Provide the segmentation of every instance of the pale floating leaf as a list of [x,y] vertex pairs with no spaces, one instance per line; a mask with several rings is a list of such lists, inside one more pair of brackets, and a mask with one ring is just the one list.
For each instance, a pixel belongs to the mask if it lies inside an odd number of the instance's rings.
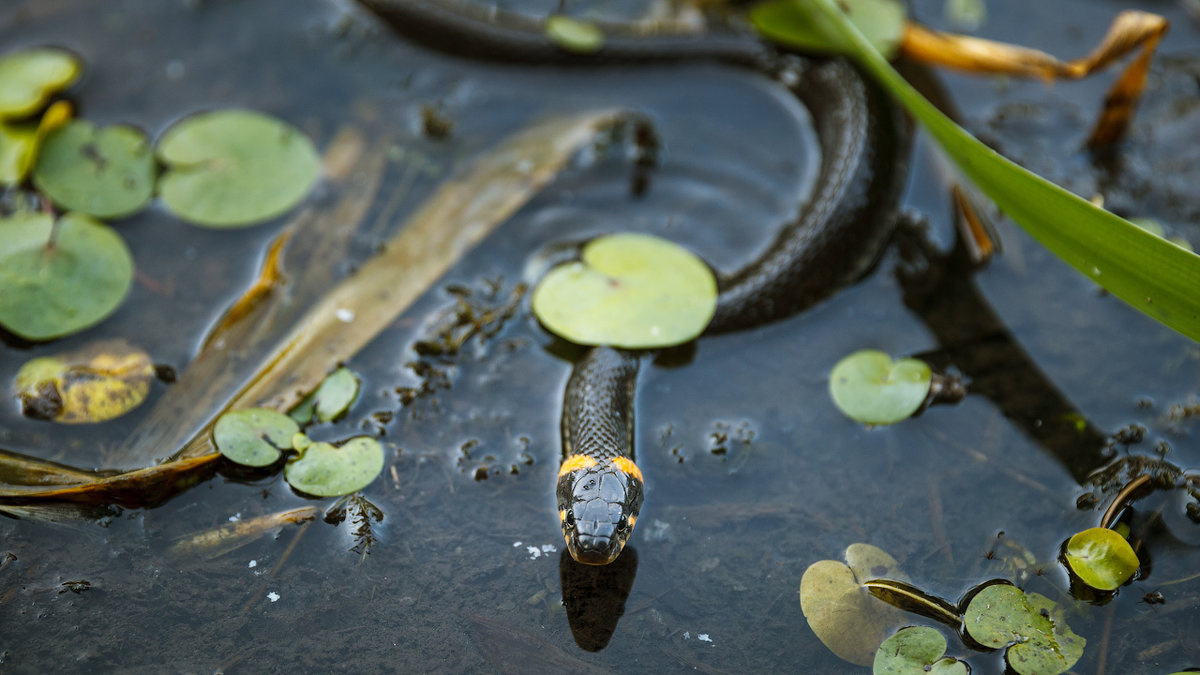
[[590,242],[583,250],[582,261],[564,264],[551,270],[534,290],[532,305],[535,315],[551,332],[578,344],[611,346],[638,349],[672,346],[692,340],[704,331],[715,311],[717,292],[716,281],[709,267],[692,253],[673,243],[650,235],[625,233],[601,237]]
[[100,128],[87,121],[74,120],[49,133],[42,143],[33,172],[33,183],[53,201],[66,208],[102,218],[118,218],[131,214],[144,206],[153,194],[155,174],[154,158],[147,139],[141,131],[130,126],[116,125]]
[[340,496],[353,493],[368,486],[382,471],[384,460],[383,450],[378,441],[369,437],[356,437],[338,447],[322,442],[316,442],[305,448],[300,456],[289,461],[285,469],[285,477],[290,485],[301,492],[322,497]]
[[1140,566],[1139,558],[1125,538],[1111,529],[1098,527],[1085,530],[1073,535],[1068,542],[1065,557],[1070,568],[1084,583],[1093,588],[1105,591],[1111,591],[1118,588],[1131,578]]
[[213,430],[214,443],[223,456],[238,464],[255,467],[268,466],[278,460],[282,451],[293,448],[293,438],[300,427],[290,418],[274,410],[259,408],[249,408],[230,411],[222,415],[217,421]]
[[67,87],[77,79],[83,66],[75,55],[65,50],[48,47],[39,47],[12,52],[0,58],[0,119],[25,117],[38,111],[52,94]]
[[250,110],[221,110],[192,116],[174,125],[159,141],[157,151],[160,159],[169,168],[160,180],[159,189],[164,205],[182,218],[208,227],[236,227],[254,224],[279,216],[299,203],[308,192],[319,173],[320,159],[312,143],[302,132],[281,120]]
[[[117,308],[128,292],[133,276],[133,260],[124,242],[112,229],[81,214],[67,213],[55,224],[49,214],[20,213],[0,220],[0,239],[5,245],[0,251],[0,325],[29,340],[45,340],[76,332],[101,321]],[[53,232],[53,245],[49,244]]]
[[830,394],[838,408],[849,417],[861,423],[879,425],[892,424],[908,418],[921,407],[929,391],[932,373],[928,365],[918,360],[909,358],[894,361],[885,353],[875,350],[862,350],[849,355],[836,364],[830,376]]
[[108,340],[95,343],[84,348],[50,357],[42,357],[30,360],[19,369],[13,385],[26,416],[70,424],[102,422],[122,415],[141,404],[147,395],[154,376],[154,366],[146,353],[121,340]]

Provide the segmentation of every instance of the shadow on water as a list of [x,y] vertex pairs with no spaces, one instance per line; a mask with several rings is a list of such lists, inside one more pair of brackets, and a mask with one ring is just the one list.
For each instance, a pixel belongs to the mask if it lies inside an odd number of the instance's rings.
[[[347,365],[364,378],[359,399],[345,420],[312,431],[324,441],[377,433],[387,452],[385,471],[354,505],[337,507],[293,493],[278,473],[223,471],[153,508],[108,508],[85,521],[0,520],[0,662],[18,672],[307,671],[600,672],[651,670],[847,672],[808,629],[795,594],[803,569],[859,540],[882,546],[924,590],[952,599],[985,578],[1028,576],[1027,587],[1069,605],[1072,628],[1089,642],[1077,672],[1169,672],[1199,663],[1200,608],[1200,539],[1181,493],[1145,496],[1128,518],[1155,563],[1102,609],[1071,601],[1055,557],[1067,535],[1095,524],[1104,502],[1086,502],[1095,469],[1162,458],[1184,468],[1200,465],[1191,410],[1200,382],[1200,356],[1194,346],[1107,297],[1003,222],[1004,255],[977,271],[954,246],[945,190],[928,148],[918,152],[907,206],[927,216],[928,228],[904,230],[871,276],[803,315],[760,329],[697,341],[645,363],[638,398],[638,460],[647,477],[647,502],[629,547],[610,567],[577,566],[562,549],[553,496],[562,390],[574,351],[541,331],[524,305],[493,334],[468,341],[453,354],[413,347],[466,297],[488,303],[511,297],[533,252],[620,228],[648,231],[684,242],[721,270],[753,256],[812,183],[813,139],[806,111],[764,77],[711,65],[581,72],[462,62],[404,43],[338,2],[91,3],[37,0],[0,12],[0,52],[31,44],[65,44],[85,57],[88,74],[72,93],[87,120],[138,124],[154,137],[176,119],[200,109],[244,105],[286,118],[324,146],[344,125],[368,131],[383,152],[377,193],[358,229],[344,233],[345,261],[296,261],[289,271],[313,294],[351,272],[453,170],[522,125],[553,112],[618,105],[646,112],[661,150],[650,175],[630,163],[619,144],[570,168]],[[1095,165],[1077,149],[1092,110],[1105,82],[1055,86],[945,78],[970,128],[1021,161],[1086,195],[1099,190],[1126,215],[1153,215],[1198,242],[1193,150],[1171,140],[1200,129],[1193,87],[1199,29],[1174,8],[1176,21],[1140,120],[1121,160]],[[23,361],[109,336],[135,337],[157,362],[183,372],[208,328],[250,281],[280,222],[234,231],[194,229],[155,207],[116,225],[134,252],[139,278],[118,314],[87,333],[46,345],[4,340],[0,378],[6,384]],[[868,347],[921,357],[968,380],[968,399],[888,429],[865,429],[839,416],[827,394],[827,372],[845,352]],[[145,418],[145,409],[104,425],[66,428],[27,420],[11,405],[0,409],[0,448],[70,466],[99,466]],[[996,9],[987,30],[1068,56],[1084,52],[1117,3],[1065,1],[1060,14],[1087,25],[1028,24],[1031,0]],[[445,139],[423,134],[422,111],[431,106],[453,123]],[[233,525],[265,522],[259,537],[203,544]],[[308,506],[318,517],[305,525],[269,519]],[[1002,670],[995,656],[966,654],[978,673]],[[936,26],[943,3],[924,0],[912,4]],[[1011,566],[1026,553],[1037,561],[1022,573]],[[1166,603],[1139,602],[1158,590]],[[173,385],[155,382],[152,400]]]

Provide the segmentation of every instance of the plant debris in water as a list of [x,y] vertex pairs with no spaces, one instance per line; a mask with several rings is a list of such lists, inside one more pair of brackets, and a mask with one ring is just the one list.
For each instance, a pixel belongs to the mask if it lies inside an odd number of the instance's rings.
[[385,514],[380,508],[364,496],[356,493],[342,498],[327,510],[324,519],[327,523],[337,525],[349,519],[352,529],[351,534],[356,542],[350,551],[364,557],[370,554],[372,548],[378,540],[373,530],[373,523],[382,522]]
[[138,406],[148,394],[155,370],[148,355],[122,340],[101,341],[76,351],[29,360],[18,370],[14,383],[15,392],[22,402],[23,413],[28,417],[72,424],[100,422],[120,416]]

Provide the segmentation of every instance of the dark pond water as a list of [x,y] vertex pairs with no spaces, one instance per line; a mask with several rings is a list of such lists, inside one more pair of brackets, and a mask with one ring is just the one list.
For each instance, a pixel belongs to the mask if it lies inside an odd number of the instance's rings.
[[[17,672],[499,671],[848,672],[808,629],[796,596],[805,567],[862,540],[892,552],[920,588],[953,600],[986,578],[1015,578],[1000,536],[1035,556],[1043,573],[1023,584],[1065,605],[1070,626],[1089,641],[1075,672],[1170,673],[1200,663],[1200,526],[1187,519],[1180,491],[1139,500],[1133,517],[1153,564],[1104,607],[1074,601],[1056,555],[1069,534],[1097,524],[1099,510],[1076,507],[1088,475],[1115,457],[1158,455],[1187,470],[1200,464],[1196,422],[1170,420],[1171,407],[1200,397],[1200,348],[1102,293],[1005,221],[999,224],[1005,254],[975,274],[913,262],[914,241],[894,247],[869,277],[805,314],[759,329],[700,341],[693,349],[644,369],[639,391],[637,445],[650,492],[631,546],[610,572],[580,580],[563,561],[552,491],[559,455],[559,406],[570,362],[523,308],[496,334],[447,359],[423,359],[443,375],[430,394],[404,405],[396,387],[420,387],[412,345],[454,301],[448,285],[509,294],[530,255],[547,244],[615,230],[649,230],[681,241],[726,270],[751,257],[812,181],[812,136],[804,109],[765,77],[718,65],[578,71],[508,67],[456,60],[404,44],[341,1],[86,2],[3,0],[0,51],[46,43],[68,46],[87,61],[87,77],[72,91],[82,116],[99,123],[130,122],[155,135],[188,113],[216,107],[248,106],[288,119],[323,145],[349,125],[389,148],[382,183],[335,277],[345,275],[413,211],[447,173],[513,131],[552,112],[621,106],[649,113],[665,150],[644,197],[631,198],[627,162],[614,151],[566,171],[348,365],[364,377],[363,393],[348,418],[320,433],[334,439],[377,428],[388,454],[386,470],[363,494],[383,511],[366,549],[352,522],[291,527],[211,556],[180,555],[170,547],[181,536],[313,502],[294,494],[280,477],[216,476],[155,508],[118,510],[99,520],[55,525],[25,520],[0,521],[0,663]],[[1127,216],[1152,216],[1200,245],[1200,31],[1176,2],[1142,2],[1173,19],[1138,122],[1119,155],[1101,163],[1078,151],[1111,76],[1057,85],[945,77],[969,127],[1009,155]],[[106,337],[126,337],[181,372],[220,313],[254,278],[263,250],[286,220],[234,232],[195,229],[155,207],[117,225],[138,261],[134,291],[114,317],[82,335],[34,347],[9,338],[0,352],[0,381],[8,382],[23,361]],[[865,429],[838,414],[826,393],[828,370],[846,352],[867,347],[927,357],[968,375],[971,396],[889,429]],[[169,385],[159,384],[142,410],[102,426],[61,428],[23,419],[14,400],[0,408],[0,448],[81,466],[120,466],[119,447]],[[1076,57],[1092,47],[1121,2],[989,3],[993,15],[979,33]],[[944,247],[953,240],[947,196],[929,146],[920,143],[907,205],[929,219],[929,238]],[[567,588],[605,587],[619,597],[572,624],[561,601]],[[1003,670],[999,655],[970,651],[951,636],[951,651],[982,673]],[[420,111],[429,105],[453,122],[448,139],[423,135]],[[944,28],[940,0],[914,3],[924,21]],[[1132,424],[1147,429],[1140,443],[1109,440]],[[1141,602],[1156,589],[1166,604]]]

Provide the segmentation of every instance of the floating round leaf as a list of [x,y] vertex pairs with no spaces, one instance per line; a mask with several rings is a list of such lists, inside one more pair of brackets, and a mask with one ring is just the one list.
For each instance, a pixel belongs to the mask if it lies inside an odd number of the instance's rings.
[[[850,567],[839,561],[823,560],[809,566],[802,577],[800,588],[800,598],[802,611],[814,633],[837,656],[851,663],[867,666],[873,664],[878,647],[894,629],[905,622],[905,615],[897,609],[870,595],[860,583],[868,579],[858,577]],[[861,549],[856,554],[857,562],[872,560],[868,567],[879,565],[895,573],[898,563],[890,556],[874,547],[868,547],[875,550],[868,555]]]
[[346,368],[340,368],[324,379],[314,394],[314,407],[317,418],[321,422],[329,422],[344,414],[354,400],[358,392],[359,383],[353,372]]
[[249,408],[226,412],[217,420],[213,430],[213,439],[218,450],[228,459],[242,465],[256,467],[267,466],[277,461],[283,451],[293,448],[293,437],[298,431],[298,426],[291,418],[274,410],[262,408]]
[[33,173],[34,185],[62,207],[103,218],[116,218],[131,214],[144,206],[153,194],[155,173],[154,160],[147,138],[140,130],[129,126],[117,125],[101,128],[82,120],[74,120],[48,134],[42,144]]
[[605,37],[603,31],[599,27],[592,23],[571,18],[567,16],[555,14],[548,17],[544,24],[544,32],[547,39],[552,43],[566,51],[582,54],[589,54],[597,52],[603,47]]
[[133,274],[133,260],[122,239],[110,228],[80,214],[66,214],[55,224],[48,214],[22,213],[0,220],[0,241],[5,245],[0,250],[0,325],[29,340],[44,340],[70,334],[99,322],[110,314],[122,301],[130,286]]
[[340,496],[353,493],[369,485],[382,471],[384,459],[382,447],[375,439],[368,437],[356,437],[338,447],[322,442],[313,443],[304,450],[300,456],[289,461],[285,469],[285,478],[293,488],[312,495],[324,497]]
[[1065,557],[1071,569],[1084,583],[1093,588],[1105,591],[1115,590],[1125,583],[1139,568],[1141,562],[1126,539],[1111,529],[1098,527],[1082,531],[1071,537],[1068,543]]
[[943,658],[947,644],[943,635],[936,629],[924,626],[903,628],[882,643],[876,654],[873,665],[873,675],[966,675],[970,672],[965,663],[950,657]]
[[68,86],[77,79],[83,67],[74,55],[62,49],[42,47],[22,50],[0,57],[0,119],[22,117],[30,115],[37,111],[51,94]]
[[158,145],[158,155],[169,170],[160,178],[159,189],[164,204],[181,217],[197,224],[214,227],[237,227],[264,221],[280,215],[297,204],[307,193],[319,173],[320,160],[310,140],[299,130],[273,117],[247,110],[223,110],[195,115],[180,122],[165,133]]
[[41,143],[49,133],[69,122],[73,111],[71,105],[65,101],[59,101],[50,106],[39,122],[0,123],[0,184],[14,185],[23,181],[33,164]]
[[971,637],[984,646],[999,649],[1009,645],[1005,655],[1006,661],[1013,670],[1022,675],[1056,675],[1070,669],[1082,655],[1086,640],[1072,632],[1065,622],[1062,609],[1052,601],[1038,593],[1026,593],[1018,588],[1007,584],[994,584],[983,589],[973,597],[964,614],[964,627]]
[[120,416],[138,406],[147,396],[154,373],[154,367],[146,353],[121,340],[109,340],[95,343],[82,349],[54,356],[32,359],[21,367],[15,378],[14,387],[26,416],[63,423],[85,423],[100,422]]
[[916,359],[906,358],[894,362],[888,354],[875,350],[862,350],[848,355],[836,364],[830,376],[830,393],[837,407],[850,418],[865,424],[890,424],[906,419],[919,409],[929,391],[932,373],[928,365]]
[[672,346],[692,340],[703,332],[715,312],[717,289],[712,272],[699,258],[676,244],[650,235],[627,233],[601,237],[590,242],[583,250],[581,262],[568,263],[552,269],[537,286],[532,299],[533,311],[548,330],[570,341],[587,345],[606,345],[638,349]]

